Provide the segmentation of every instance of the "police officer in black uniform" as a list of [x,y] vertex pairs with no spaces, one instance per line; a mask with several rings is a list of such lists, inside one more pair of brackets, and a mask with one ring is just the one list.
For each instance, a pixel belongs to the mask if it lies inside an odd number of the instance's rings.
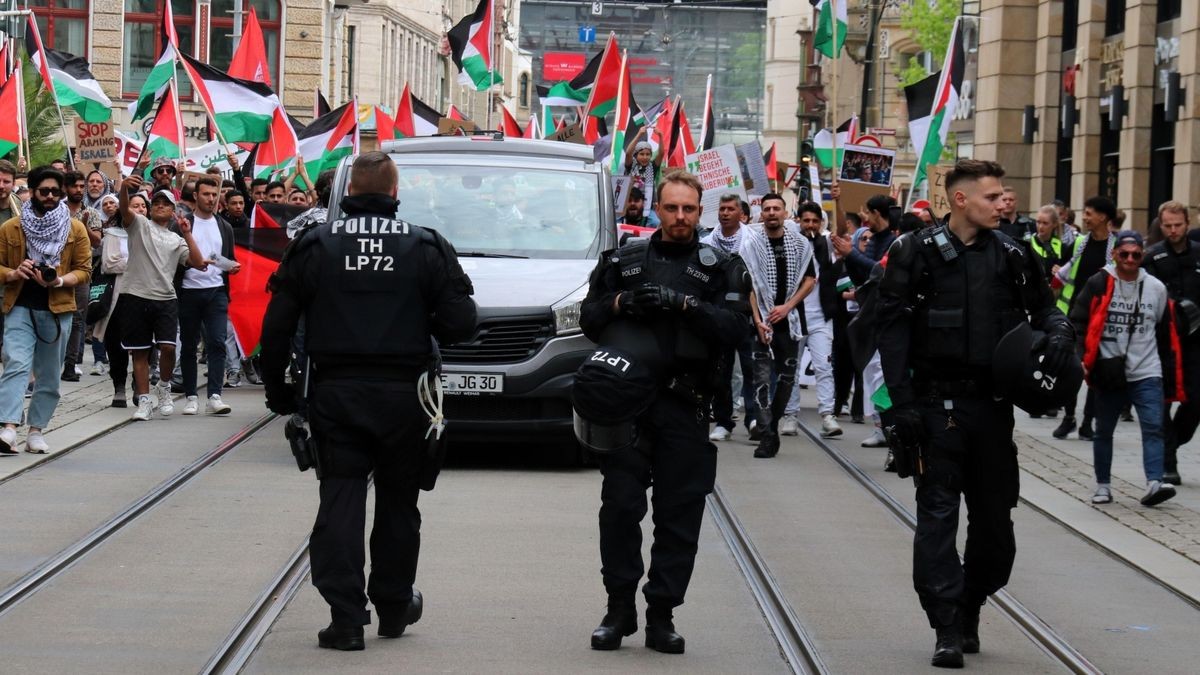
[[635,592],[643,574],[641,521],[647,512],[646,490],[653,484],[654,536],[648,580],[643,589],[646,600],[646,646],[667,653],[683,653],[685,643],[672,624],[674,608],[681,605],[693,570],[706,496],[714,487],[717,449],[708,439],[707,410],[715,384],[713,360],[725,349],[738,345],[751,331],[747,316],[732,308],[748,304],[744,270],[718,249],[700,243],[695,230],[700,218],[702,186],[693,175],[678,170],[662,177],[654,204],[663,225],[651,237],[605,253],[591,277],[589,293],[582,305],[581,324],[584,333],[603,347],[606,328],[619,329],[622,321],[633,321],[649,328],[663,358],[656,394],[636,420],[637,444],[599,456],[603,480],[599,517],[602,574],[608,597],[608,612],[592,636],[593,649],[618,649],[622,638],[637,631]]
[[[995,397],[992,356],[1002,336],[1026,321],[1045,333],[1043,371],[1060,374],[1075,358],[1073,328],[1055,305],[1048,285],[1026,242],[1017,242],[996,230],[1000,220],[1003,170],[996,162],[960,160],[945,181],[951,208],[949,223],[900,237],[891,248],[879,288],[878,343],[886,385],[891,397],[892,444],[906,473],[916,475],[917,521],[913,573],[915,589],[938,637],[932,664],[941,667],[963,667],[963,654],[979,651],[978,614],[985,599],[1007,583],[1015,556],[1015,542],[1010,513],[1018,499],[1018,464],[1012,436],[1014,422],[1012,402]],[[966,498],[969,521],[964,563],[960,564],[956,547],[960,494]]]
[[1191,440],[1200,422],[1200,244],[1188,238],[1189,217],[1187,207],[1180,202],[1170,201],[1160,206],[1159,213],[1160,228],[1164,238],[1146,251],[1143,267],[1166,285],[1170,299],[1174,302],[1176,315],[1183,330],[1183,369],[1186,398],[1171,416],[1171,404],[1167,403],[1163,419],[1165,448],[1163,481],[1177,486],[1181,483],[1177,460],[1178,448]]
[[[378,611],[380,637],[397,637],[421,616],[421,595],[413,589],[420,541],[420,514],[417,506],[420,472],[429,470],[425,436],[430,423],[418,400],[417,383],[432,359],[433,339],[449,343],[469,338],[475,327],[476,311],[470,279],[462,271],[452,246],[435,232],[395,219],[398,173],[392,160],[384,153],[368,151],[353,161],[348,194],[341,202],[344,218],[303,231],[292,243],[270,283],[272,297],[263,322],[261,363],[268,408],[282,415],[298,411],[297,391],[284,382],[291,341],[301,315],[306,319],[305,349],[310,359],[307,411],[322,470],[319,508],[311,539],[312,581],[331,607],[332,623],[318,634],[320,648],[363,650],[363,626],[370,623],[367,596]],[[373,470],[376,495],[375,521],[371,539],[371,578],[365,584],[363,539],[368,476]]]

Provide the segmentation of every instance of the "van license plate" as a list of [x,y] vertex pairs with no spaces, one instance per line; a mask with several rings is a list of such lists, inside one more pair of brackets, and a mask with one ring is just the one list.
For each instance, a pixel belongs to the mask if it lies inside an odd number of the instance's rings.
[[446,394],[498,394],[503,392],[504,384],[504,375],[493,373],[455,373],[442,373],[441,378],[442,388]]

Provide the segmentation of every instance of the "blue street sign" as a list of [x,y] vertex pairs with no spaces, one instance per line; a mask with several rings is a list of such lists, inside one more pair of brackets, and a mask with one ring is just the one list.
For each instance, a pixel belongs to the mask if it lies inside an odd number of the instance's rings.
[[594,26],[579,26],[578,38],[580,43],[589,44],[595,43],[596,39],[596,31]]

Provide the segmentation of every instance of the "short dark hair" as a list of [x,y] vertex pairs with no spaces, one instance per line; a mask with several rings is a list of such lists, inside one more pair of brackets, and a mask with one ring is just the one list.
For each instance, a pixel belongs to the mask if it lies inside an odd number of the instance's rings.
[[222,190],[226,188],[232,189],[236,189],[236,185],[233,180],[227,179],[223,179],[221,185]]
[[1112,200],[1102,195],[1097,195],[1087,199],[1084,203],[1084,208],[1090,208],[1095,212],[1103,214],[1111,222],[1116,220],[1117,216],[1117,212],[1116,207]]
[[0,173],[6,174],[11,176],[15,179],[17,172],[16,167],[9,160],[0,159]]
[[77,183],[85,181],[85,177],[81,172],[74,170],[70,170],[63,173],[63,187],[75,185]]
[[751,215],[751,209],[750,205],[747,201],[743,199],[740,204],[743,215],[745,218],[749,219]]
[[234,190],[227,194],[225,198],[227,205],[230,199],[231,200],[235,198],[241,198],[245,201],[245,196],[242,192]]
[[865,206],[868,211],[873,211],[879,213],[884,216],[888,216],[891,208],[896,205],[895,199],[887,195],[878,194],[871,197],[866,201]]
[[641,188],[637,187],[631,187],[627,196],[627,200],[645,200],[645,195]]
[[196,182],[193,180],[189,180],[184,183],[180,190],[180,199],[186,201],[194,201],[195,196]]
[[924,221],[915,213],[907,212],[901,215],[899,227],[899,232],[902,234],[916,231],[925,227]]
[[321,206],[328,206],[334,180],[336,173],[336,169],[326,169],[319,174],[315,182],[314,188],[317,194],[317,203]]
[[810,213],[814,214],[819,218],[823,219],[824,213],[821,206],[811,201],[807,201],[800,204],[796,207],[796,216],[798,217],[804,213]]
[[764,194],[760,200],[760,205],[763,204],[769,200],[777,200],[786,203],[784,199],[779,193],[769,192]]
[[298,187],[293,186],[288,193],[289,198],[291,194],[299,193],[303,195],[307,196],[307,192],[303,189]]
[[986,177],[1002,178],[1006,175],[1003,167],[997,162],[987,160],[961,159],[955,163],[953,169],[946,175],[945,186],[947,196],[950,196],[955,185],[966,180],[976,180]]
[[851,221],[856,229],[861,228],[862,226],[862,220],[858,213],[852,212],[847,212],[844,214],[846,219]]
[[196,179],[194,189],[198,190],[199,186],[207,186],[215,188],[219,192],[221,185],[218,179],[210,175],[206,175]]
[[277,188],[282,189],[286,191],[286,186],[283,182],[279,181],[272,181],[268,183],[267,182],[266,191],[269,192]]
[[269,180],[259,177],[261,178],[255,178],[251,181],[250,186],[251,190],[260,185],[266,186],[270,184]]
[[358,194],[391,194],[398,184],[398,171],[395,163],[386,153],[379,151],[371,151],[360,154],[352,163],[350,173],[350,183]]
[[44,180],[51,179],[58,183],[61,189],[65,184],[64,173],[48,165],[37,167],[30,171],[28,179],[28,185],[30,189],[36,189]]

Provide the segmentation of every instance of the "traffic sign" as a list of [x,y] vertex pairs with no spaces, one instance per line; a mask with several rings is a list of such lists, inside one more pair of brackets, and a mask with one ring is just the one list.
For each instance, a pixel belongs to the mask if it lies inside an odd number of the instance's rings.
[[584,25],[579,27],[578,36],[579,42],[585,44],[591,44],[596,42],[596,30],[594,26]]
[[603,14],[603,3],[597,0],[592,2],[591,9],[591,13],[598,16]]

